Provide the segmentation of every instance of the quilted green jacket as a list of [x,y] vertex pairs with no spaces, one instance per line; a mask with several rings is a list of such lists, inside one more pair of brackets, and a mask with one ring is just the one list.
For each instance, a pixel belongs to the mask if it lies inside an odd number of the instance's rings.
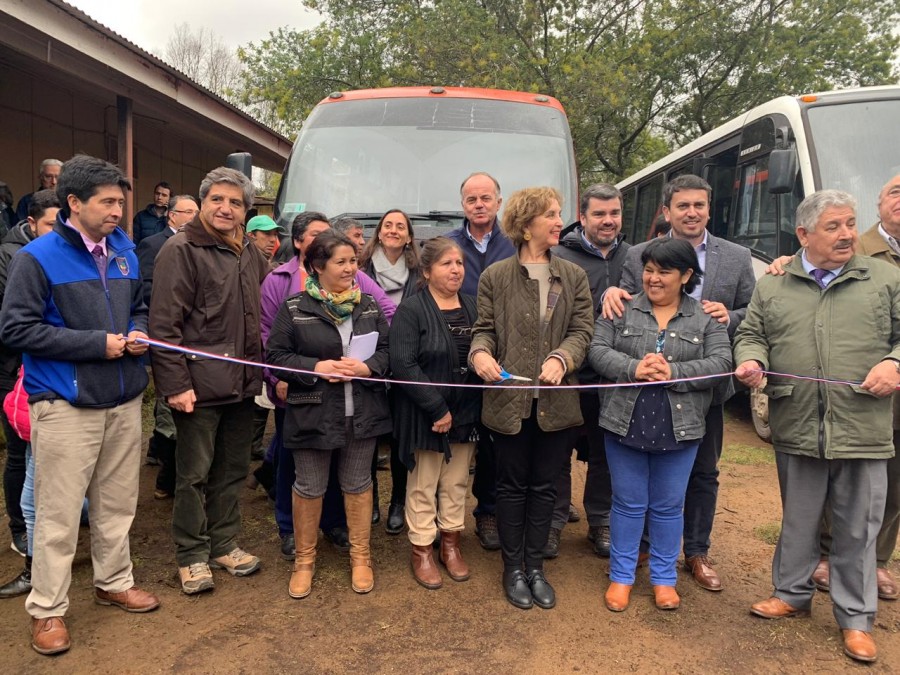
[[[470,356],[481,349],[490,353],[507,372],[536,379],[544,361],[551,353],[563,357],[567,368],[562,384],[578,385],[577,371],[583,360],[592,337],[594,312],[588,278],[583,269],[573,263],[550,254],[550,276],[561,283],[561,292],[543,336],[540,324],[547,308],[540,306],[538,281],[529,278],[527,270],[515,256],[489,266],[482,274],[479,283],[477,300],[478,318],[474,327]],[[534,387],[511,384],[497,386],[484,392],[482,422],[491,430],[505,434],[516,434],[521,430],[521,420],[530,417],[534,394]],[[545,431],[561,430],[582,424],[578,390],[542,390],[538,399],[537,420],[539,427]]]

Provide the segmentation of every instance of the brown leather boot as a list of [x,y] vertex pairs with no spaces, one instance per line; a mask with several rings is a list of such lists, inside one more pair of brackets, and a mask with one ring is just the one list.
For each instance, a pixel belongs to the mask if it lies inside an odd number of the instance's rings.
[[306,499],[292,491],[292,508],[294,535],[296,551],[293,569],[289,584],[289,595],[293,598],[304,598],[310,594],[315,568],[316,550],[319,524],[322,510],[323,498]]
[[431,545],[421,546],[412,545],[411,566],[415,580],[426,589],[434,590],[442,587],[442,579],[440,571],[434,560],[433,553],[433,549]]
[[677,610],[680,606],[680,598],[676,590],[673,586],[659,585],[655,585],[653,588],[655,599],[656,608],[663,610]]
[[451,532],[441,531],[440,554],[440,558],[441,562],[446,568],[449,575],[454,581],[461,582],[470,579],[470,571],[461,554],[459,543],[461,533],[458,531]]
[[370,547],[370,541],[372,514],[373,493],[371,488],[365,492],[357,494],[344,493],[344,499],[350,545],[351,585],[354,591],[361,594],[370,592],[374,586],[374,577],[371,560]]

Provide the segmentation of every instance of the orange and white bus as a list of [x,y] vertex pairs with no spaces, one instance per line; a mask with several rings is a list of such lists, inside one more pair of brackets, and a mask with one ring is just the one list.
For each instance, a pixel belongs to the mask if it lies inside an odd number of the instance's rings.
[[486,171],[498,180],[506,196],[520,188],[543,185],[553,186],[564,196],[563,216],[566,223],[576,219],[578,209],[577,176],[571,135],[564,109],[557,100],[546,95],[488,89],[441,87],[407,87],[335,92],[320,102],[305,121],[286,165],[275,205],[276,220],[289,231],[291,221],[300,212],[314,210],[330,216],[349,215],[372,227],[386,210],[399,207],[411,216],[418,238],[427,238],[460,226],[462,219],[459,189],[464,178],[476,171]]

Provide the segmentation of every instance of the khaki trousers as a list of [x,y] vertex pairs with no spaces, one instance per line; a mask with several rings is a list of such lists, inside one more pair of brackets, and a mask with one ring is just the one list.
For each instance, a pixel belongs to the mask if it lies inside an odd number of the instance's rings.
[[32,430],[31,440],[35,461],[35,503],[34,558],[32,570],[32,590],[26,601],[26,609],[35,619],[65,615],[69,605],[67,593],[71,582],[71,570],[79,533],[79,523],[84,497],[88,497],[94,586],[112,593],[126,590],[134,585],[128,535],[136,511],[141,453],[141,400],[140,396],[116,407],[103,409],[77,408],[62,400],[42,401],[30,405]]
[[464,530],[465,501],[470,465],[475,448],[475,443],[450,444],[452,458],[449,463],[445,461],[443,453],[427,450],[415,450],[416,464],[407,481],[405,512],[410,542],[416,546],[427,546],[432,544],[436,537],[438,529],[451,532]]

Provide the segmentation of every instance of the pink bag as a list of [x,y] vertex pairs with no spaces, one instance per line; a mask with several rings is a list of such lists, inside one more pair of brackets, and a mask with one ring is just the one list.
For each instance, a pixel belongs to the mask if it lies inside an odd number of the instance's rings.
[[5,398],[3,402],[3,409],[11,426],[18,436],[26,442],[30,442],[31,431],[30,416],[28,401],[28,395],[24,387],[24,365],[19,370],[18,377],[13,389]]

